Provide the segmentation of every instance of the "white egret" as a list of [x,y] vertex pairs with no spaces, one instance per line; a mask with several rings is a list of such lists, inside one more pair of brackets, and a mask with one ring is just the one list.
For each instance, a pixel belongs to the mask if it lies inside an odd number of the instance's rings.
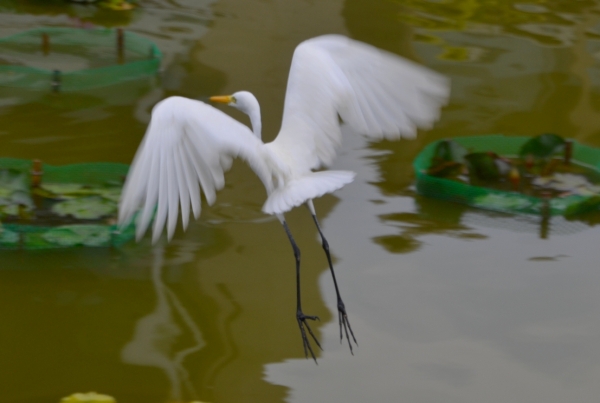
[[264,183],[268,196],[262,211],[276,216],[282,224],[292,246],[296,263],[297,309],[296,316],[300,330],[305,354],[316,360],[305,331],[321,347],[306,321],[319,318],[304,314],[301,307],[300,284],[300,251],[293,238],[284,217],[284,213],[303,203],[308,207],[321,238],[335,287],[341,339],[344,331],[352,352],[352,340],[356,343],[337,284],[328,246],[317,219],[312,199],[334,191],[351,182],[356,174],[348,171],[313,171],[331,165],[341,140],[340,119],[358,132],[377,139],[413,138],[417,128],[429,128],[439,116],[440,108],[449,96],[449,85],[444,77],[426,68],[393,54],[340,35],[326,35],[304,41],[295,49],[289,74],[281,129],[273,142],[262,143],[260,108],[256,98],[245,90],[229,96],[211,97],[212,102],[225,102],[250,116],[252,130],[215,108],[203,102],[175,96],[159,102],[153,109],[150,124],[133,161],[125,183],[120,203],[119,222],[125,225],[141,207],[137,222],[137,237],[143,236],[153,217],[153,241],[157,240],[166,224],[169,240],[174,233],[180,207],[183,227],[187,228],[190,212],[198,219],[201,208],[201,189],[209,205],[214,202],[216,191],[224,186],[224,172],[229,169],[233,157],[240,157],[246,161]]

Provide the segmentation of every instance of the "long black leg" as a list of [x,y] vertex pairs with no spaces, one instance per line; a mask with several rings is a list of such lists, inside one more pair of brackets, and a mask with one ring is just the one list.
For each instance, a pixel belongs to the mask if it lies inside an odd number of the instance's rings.
[[[310,211],[314,222],[317,228],[322,241],[322,246],[327,258],[330,270],[333,280],[337,298],[337,304],[339,324],[340,334],[340,342],[342,342],[343,336],[342,327],[347,339],[351,353],[353,354],[352,339],[358,347],[358,344],[352,330],[346,311],[345,306],[342,300],[334,271],[328,242],[323,234],[319,223],[317,219],[316,214],[312,200],[308,200],[306,204]],[[351,335],[352,341],[350,338]]]
[[316,357],[306,335],[306,330],[308,332],[318,347],[322,350],[322,348],[318,340],[312,331],[307,321],[308,320],[319,320],[318,316],[312,316],[306,315],[302,312],[301,303],[300,271],[300,250],[294,240],[287,224],[283,216],[278,216],[284,228],[290,242],[292,246],[296,263],[296,275],[297,297],[297,311],[296,315],[301,334],[305,355],[308,359],[308,353],[309,351],[316,364],[317,362]]

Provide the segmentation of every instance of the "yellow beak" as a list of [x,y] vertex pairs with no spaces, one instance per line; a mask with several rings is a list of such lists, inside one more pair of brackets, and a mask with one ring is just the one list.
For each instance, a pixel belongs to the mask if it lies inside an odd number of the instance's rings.
[[233,101],[233,97],[229,95],[225,95],[227,96],[213,96],[209,98],[211,102],[222,103],[228,104],[232,102]]

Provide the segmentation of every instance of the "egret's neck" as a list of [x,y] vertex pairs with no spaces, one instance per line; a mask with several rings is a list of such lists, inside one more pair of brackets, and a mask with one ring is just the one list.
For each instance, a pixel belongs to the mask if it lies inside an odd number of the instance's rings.
[[249,116],[253,132],[261,141],[261,119],[260,106],[255,96],[251,93],[247,91],[237,91],[229,98],[233,98],[233,102],[228,103],[230,106],[234,107]]
[[260,140],[261,138],[261,134],[262,126],[261,119],[260,108],[256,107],[258,108],[253,108],[248,114],[253,132]]

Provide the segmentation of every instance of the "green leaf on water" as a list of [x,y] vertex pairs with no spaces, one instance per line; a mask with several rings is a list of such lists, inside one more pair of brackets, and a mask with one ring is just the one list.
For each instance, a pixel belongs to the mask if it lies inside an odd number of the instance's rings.
[[427,172],[430,175],[441,177],[447,177],[460,174],[464,166],[465,161],[464,157],[468,152],[463,146],[452,140],[441,140],[436,146],[433,157],[432,156],[430,167]]
[[33,208],[33,202],[29,190],[29,184],[27,175],[24,172],[12,169],[0,169],[0,205],[23,205],[29,208]]
[[105,246],[110,244],[111,238],[110,228],[102,225],[70,225],[60,226],[52,229],[43,234],[43,238],[48,242],[67,247],[79,245],[92,246]]
[[72,183],[45,183],[40,186],[45,191],[50,192],[50,196],[45,197],[66,198],[97,195],[109,200],[116,202],[118,202],[121,194],[121,186],[109,185],[104,186],[104,185],[91,186],[82,184]]
[[8,195],[4,196],[0,196],[0,214],[18,216],[20,207],[21,205],[25,211],[30,211],[34,208],[34,204],[28,192],[17,190]]
[[483,152],[469,153],[465,157],[470,176],[479,179],[487,181],[494,181],[499,179],[501,174],[498,164],[496,163],[497,157],[493,153]]
[[565,173],[555,173],[548,176],[543,176],[537,177],[532,180],[532,184],[545,189],[554,190],[558,192],[567,192],[571,194],[586,196],[600,195],[600,186],[596,185],[591,182],[584,176],[579,174]]
[[4,196],[11,193],[15,191],[26,191],[29,189],[29,185],[28,178],[25,172],[13,169],[0,169],[0,196]]
[[464,147],[458,143],[452,140],[441,140],[437,145],[435,149],[434,154],[432,161],[437,163],[445,161],[452,161],[460,163],[464,163],[464,157],[468,154],[468,150]]
[[118,203],[120,199],[122,188],[120,187],[116,187],[112,186],[114,187],[107,187],[97,188],[96,193],[98,195],[102,197],[115,203]]
[[17,244],[19,241],[19,234],[13,231],[8,230],[4,228],[0,225],[0,244]]
[[591,211],[598,210],[600,207],[600,196],[596,195],[597,196],[588,197],[578,203],[571,204],[566,207],[565,214],[567,217]]
[[61,399],[60,403],[116,403],[116,400],[112,396],[101,394],[94,392],[89,392],[87,393],[75,393],[69,396],[65,397]]
[[16,204],[1,204],[0,202],[0,216],[18,216],[19,214],[19,206]]
[[75,193],[83,188],[84,186],[83,184],[71,183],[54,183],[42,182],[40,188],[58,196],[63,195],[67,195]]
[[521,158],[525,158],[530,155],[537,159],[546,159],[556,154],[564,151],[565,139],[558,135],[550,133],[545,133],[530,139],[521,147],[519,154]]
[[476,197],[474,200],[474,204],[479,207],[491,209],[510,210],[517,210],[529,208],[532,204],[530,201],[520,195],[512,194],[508,193],[504,194],[491,193],[486,195]]
[[60,196],[45,189],[41,187],[35,187],[31,189],[31,191],[32,195],[41,196],[39,197],[49,198],[53,199],[60,198]]
[[108,215],[116,214],[117,208],[117,204],[98,196],[91,196],[89,197],[76,198],[56,203],[52,207],[53,212],[61,216],[65,216],[70,215],[79,219],[98,219]]
[[11,196],[11,200],[13,204],[25,206],[28,208],[33,208],[34,204],[29,191],[28,190],[24,191],[20,190],[16,190],[18,191],[13,192]]

